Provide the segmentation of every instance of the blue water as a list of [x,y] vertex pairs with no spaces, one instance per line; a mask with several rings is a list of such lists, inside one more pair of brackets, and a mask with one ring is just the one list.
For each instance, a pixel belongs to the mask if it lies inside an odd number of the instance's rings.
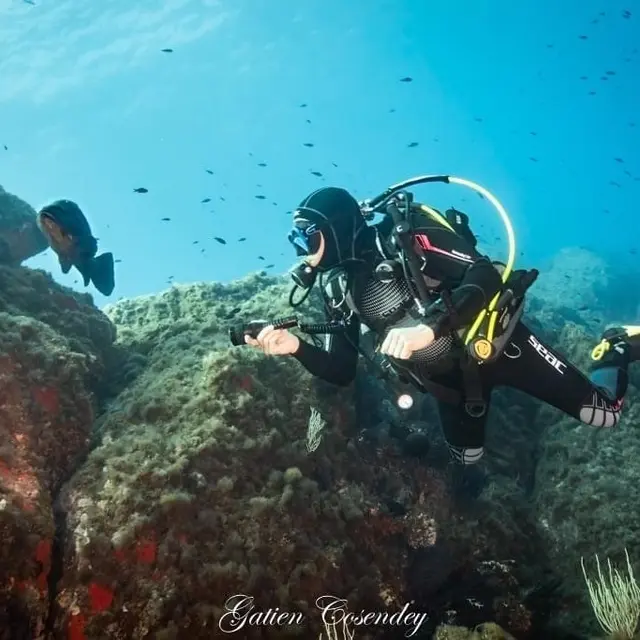
[[[283,273],[295,260],[286,238],[291,219],[287,214],[310,190],[329,184],[347,187],[363,198],[413,174],[445,172],[475,180],[497,194],[511,214],[517,232],[519,267],[538,266],[564,246],[584,246],[633,265],[638,241],[636,214],[640,192],[640,9],[635,2],[471,0],[372,0],[346,3],[335,0],[148,0],[142,1],[0,0],[0,146],[0,184],[37,207],[54,198],[73,198],[84,208],[102,250],[112,250],[119,260],[114,298],[162,291],[170,281],[231,280],[274,263],[273,273]],[[457,187],[437,187],[416,192],[423,199],[440,208],[455,204],[470,213],[474,229],[490,244],[501,230],[487,202]],[[83,289],[74,272],[63,277],[50,250],[27,263],[52,271],[60,282]],[[136,187],[148,188],[148,194],[133,193]]]

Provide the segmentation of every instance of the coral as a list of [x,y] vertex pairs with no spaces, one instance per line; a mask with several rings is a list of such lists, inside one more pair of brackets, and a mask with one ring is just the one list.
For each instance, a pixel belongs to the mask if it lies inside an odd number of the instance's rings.
[[20,267],[0,266],[0,613],[0,626],[25,627],[35,636],[42,630],[48,607],[48,577],[51,569],[54,534],[53,498],[63,482],[69,477],[88,450],[99,378],[105,372],[105,357],[114,338],[113,327],[107,318],[90,304],[90,299],[77,296],[57,285],[43,273]]

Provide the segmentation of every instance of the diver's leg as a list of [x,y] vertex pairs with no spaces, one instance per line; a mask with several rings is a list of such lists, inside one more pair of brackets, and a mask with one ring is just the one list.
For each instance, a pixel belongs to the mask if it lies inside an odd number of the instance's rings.
[[443,385],[461,391],[461,403],[452,404],[438,400],[438,409],[442,430],[452,458],[463,465],[471,465],[480,461],[484,454],[485,432],[490,396],[490,390],[483,386],[480,392],[484,401],[484,411],[469,411],[465,404],[466,400],[462,373],[459,369],[447,376],[433,380]]
[[586,376],[557,351],[548,346],[523,324],[519,323],[499,360],[488,367],[487,373],[492,384],[513,387],[555,407],[586,424],[602,427],[612,427],[618,423],[628,382],[627,368],[631,360],[632,345],[622,341],[608,349],[601,359],[593,366],[590,377]]

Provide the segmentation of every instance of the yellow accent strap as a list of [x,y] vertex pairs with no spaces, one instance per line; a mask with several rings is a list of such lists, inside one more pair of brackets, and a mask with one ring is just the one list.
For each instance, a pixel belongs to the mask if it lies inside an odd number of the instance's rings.
[[418,205],[420,210],[430,216],[442,225],[454,233],[456,233],[454,228],[450,224],[444,217],[432,208],[423,204]]

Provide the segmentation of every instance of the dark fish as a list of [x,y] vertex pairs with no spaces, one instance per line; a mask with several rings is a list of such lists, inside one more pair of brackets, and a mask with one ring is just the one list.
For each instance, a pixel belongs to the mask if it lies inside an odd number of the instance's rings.
[[303,143],[303,146],[310,148],[314,147],[314,145],[313,143],[305,142],[307,143]]
[[172,53],[173,51],[173,49],[171,48],[165,48],[160,50],[162,51],[160,52],[168,53]]
[[532,131],[531,130],[530,135],[535,136],[537,136],[537,133],[535,131]]
[[134,188],[134,190],[133,190],[135,193],[144,194],[148,193],[148,189],[144,187],[137,187],[139,188]]
[[589,37],[585,35],[581,35],[577,37],[582,40],[587,40],[588,38]]
[[334,162],[332,162],[332,165],[337,168],[339,166]]
[[224,202],[225,201],[226,201],[224,197],[222,196],[220,196],[219,199]]
[[116,259],[115,258],[114,263],[120,263],[123,261],[120,259]]
[[306,123],[309,124],[311,124],[312,123],[310,119],[306,119]]
[[265,200],[266,198],[266,196],[262,195],[255,195],[254,197],[257,199],[261,200]]
[[242,237],[238,239],[238,242],[242,242],[246,241],[246,237]]
[[407,145],[410,148],[414,148],[418,146],[420,144],[417,142],[412,142]]
[[408,76],[402,78],[401,77],[400,82],[406,83],[409,83],[413,81],[413,78]]
[[596,95],[596,91],[591,91],[587,94],[591,96],[592,96]]
[[4,143],[3,147],[5,151],[8,151],[8,146],[5,144]]
[[214,175],[214,172],[213,171],[209,169],[205,169],[206,173],[208,173],[210,175]]
[[211,198],[207,197],[201,200],[202,205],[203,204],[211,202]]
[[395,113],[396,111],[396,109],[394,108],[390,108],[388,112],[391,113]]
[[307,107],[307,103],[303,103],[298,106],[301,108],[305,108]]
[[260,260],[265,261],[265,258],[263,256],[259,255],[258,258]]
[[221,237],[214,237],[214,241],[215,240],[219,243],[225,245],[227,244],[225,239]]
[[631,11],[625,9],[625,10],[622,11],[622,16],[624,19],[628,19],[632,16]]
[[530,161],[534,162],[538,162],[537,158],[533,157],[528,158],[530,159]]
[[580,80],[584,81],[588,80],[588,76],[582,76],[581,75]]
[[473,119],[475,120],[475,121],[479,123],[483,122],[483,119],[478,117],[477,117]]
[[317,171],[311,171],[310,173],[315,176],[318,177],[323,177],[323,174],[321,172]]
[[97,291],[106,296],[111,295],[115,286],[114,261],[112,253],[106,253],[96,256],[97,250],[97,240],[92,234],[88,221],[77,204],[69,200],[59,200],[45,206],[38,214],[37,219],[39,226],[51,247],[58,256],[60,265],[63,273],[68,273],[73,265],[83,277],[85,287],[92,281]]
[[621,158],[617,157],[613,159],[615,160],[615,161],[619,163],[624,163],[624,160]]
[[224,315],[225,319],[229,319],[237,314],[241,311],[241,307],[235,307],[227,313]]
[[272,268],[276,265],[273,264],[269,264],[264,267],[265,269],[269,269]]
[[267,167],[267,163],[262,162],[257,164],[259,165],[257,166],[262,167]]
[[199,242],[200,241],[196,240],[191,243],[194,245],[199,244]]
[[165,217],[161,218],[161,221],[165,222],[170,221],[171,221],[171,218],[169,217]]

